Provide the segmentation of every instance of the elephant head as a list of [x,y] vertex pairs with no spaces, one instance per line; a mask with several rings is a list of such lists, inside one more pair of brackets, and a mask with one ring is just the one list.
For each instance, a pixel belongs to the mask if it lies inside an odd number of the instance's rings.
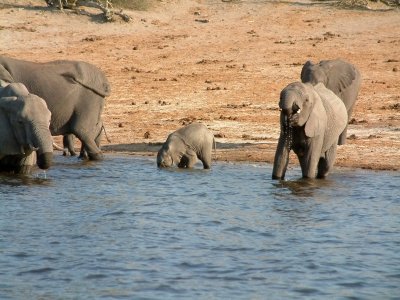
[[157,166],[160,168],[167,168],[172,166],[175,164],[179,165],[181,161],[183,156],[186,151],[184,144],[182,142],[172,135],[170,135],[167,140],[163,145],[161,149],[158,151],[157,160]]
[[309,84],[305,84],[298,82],[290,84],[281,91],[280,98],[279,107],[281,111],[281,119],[284,125],[289,128],[305,126],[305,132],[308,137],[312,137],[320,133],[323,128],[319,125],[326,120],[318,113],[322,107],[317,108],[314,106],[321,106],[319,95],[315,91],[313,87]]
[[302,82],[308,82],[312,84],[313,85],[315,85],[320,82],[325,84],[326,85],[328,81],[327,71],[323,68],[322,68],[320,64],[315,64],[310,61],[307,61],[304,65],[301,71],[301,78]]
[[24,85],[16,83],[12,83],[0,91],[0,111],[3,113],[0,115],[2,126],[0,130],[2,136],[0,148],[0,156],[13,155],[24,157],[31,155],[33,151],[36,151],[38,168],[47,169],[51,166],[53,153],[52,138],[49,128],[51,114],[44,100],[33,94],[29,94]]

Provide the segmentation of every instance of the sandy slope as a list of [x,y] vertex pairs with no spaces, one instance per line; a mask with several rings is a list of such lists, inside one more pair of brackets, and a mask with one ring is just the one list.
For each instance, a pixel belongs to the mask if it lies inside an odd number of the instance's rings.
[[[205,123],[216,135],[218,143],[217,159],[236,161],[263,161],[272,162],[279,132],[277,103],[281,89],[291,82],[298,80],[302,64],[307,60],[318,61],[324,59],[343,58],[358,66],[363,76],[362,88],[353,116],[355,120],[350,126],[348,144],[338,148],[337,165],[378,169],[400,169],[400,48],[400,11],[376,11],[346,10],[326,5],[291,4],[261,1],[198,1],[160,2],[159,6],[147,12],[129,11],[132,22],[100,23],[98,17],[52,11],[46,8],[43,0],[0,1],[0,53],[18,58],[36,61],[63,59],[85,60],[103,68],[112,85],[112,95],[108,98],[103,117],[111,143],[104,141],[103,149],[107,151],[124,151],[152,155],[170,132],[189,122],[196,121]],[[290,162],[297,164],[297,160],[293,155]],[[13,2],[13,6],[3,4]]]

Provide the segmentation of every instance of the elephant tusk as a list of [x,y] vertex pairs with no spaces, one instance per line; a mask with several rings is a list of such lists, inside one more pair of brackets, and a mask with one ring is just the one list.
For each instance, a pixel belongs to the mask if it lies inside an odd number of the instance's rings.
[[298,109],[296,113],[299,114],[301,111],[301,109]]

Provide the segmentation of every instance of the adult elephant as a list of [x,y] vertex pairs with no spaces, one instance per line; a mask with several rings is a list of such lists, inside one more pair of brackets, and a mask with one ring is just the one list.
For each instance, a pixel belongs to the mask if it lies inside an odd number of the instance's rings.
[[53,153],[52,137],[49,128],[51,114],[44,100],[35,95],[30,94],[24,85],[20,83],[12,83],[4,87],[0,87],[0,171],[4,171],[13,173],[26,174],[30,173],[32,166],[36,163],[40,169],[47,169],[51,166]]
[[[346,108],[349,122],[352,114],[352,113],[359,91],[362,79],[359,70],[353,65],[343,60],[336,59],[334,60],[323,60],[316,64],[312,63],[311,61],[307,61],[304,65],[301,72],[301,79],[303,83],[309,82],[314,85],[322,83],[329,89],[335,93],[343,102]],[[338,140],[338,145],[342,145],[346,143],[347,131],[347,124]]]
[[102,158],[100,147],[101,136],[103,125],[101,116],[105,102],[104,98],[110,94],[110,86],[106,77],[102,71],[93,65],[85,62],[61,60],[44,63],[36,63],[0,56],[0,79],[9,82],[22,82],[30,92],[37,95],[45,100],[49,109],[52,113],[50,127],[52,135],[64,135],[73,134],[79,138],[88,154],[89,159],[93,160],[97,160]]
[[305,83],[295,82],[290,84],[281,91],[279,106],[281,110],[280,120],[281,126],[281,131],[275,155],[272,177],[274,179],[284,179],[289,159],[289,153],[292,148],[299,160],[303,177],[308,178],[324,178],[330,171],[335,161],[338,137],[346,126],[347,122],[347,113],[346,108],[343,103],[332,91],[328,89],[321,83],[314,86],[309,83]]

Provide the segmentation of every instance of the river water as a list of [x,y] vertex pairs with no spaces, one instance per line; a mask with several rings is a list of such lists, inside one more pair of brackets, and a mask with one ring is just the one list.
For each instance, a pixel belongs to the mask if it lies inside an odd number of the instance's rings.
[[298,299],[304,297],[308,299],[400,299],[400,220],[399,173],[344,169],[337,169],[325,180],[300,180],[301,173],[299,168],[288,170],[286,182],[271,181],[272,166],[265,164],[244,164],[214,163],[212,170],[160,170],[156,168],[155,159],[110,155],[102,162],[90,163],[57,156],[55,165],[45,174],[40,171],[28,177],[0,176],[0,299]]

